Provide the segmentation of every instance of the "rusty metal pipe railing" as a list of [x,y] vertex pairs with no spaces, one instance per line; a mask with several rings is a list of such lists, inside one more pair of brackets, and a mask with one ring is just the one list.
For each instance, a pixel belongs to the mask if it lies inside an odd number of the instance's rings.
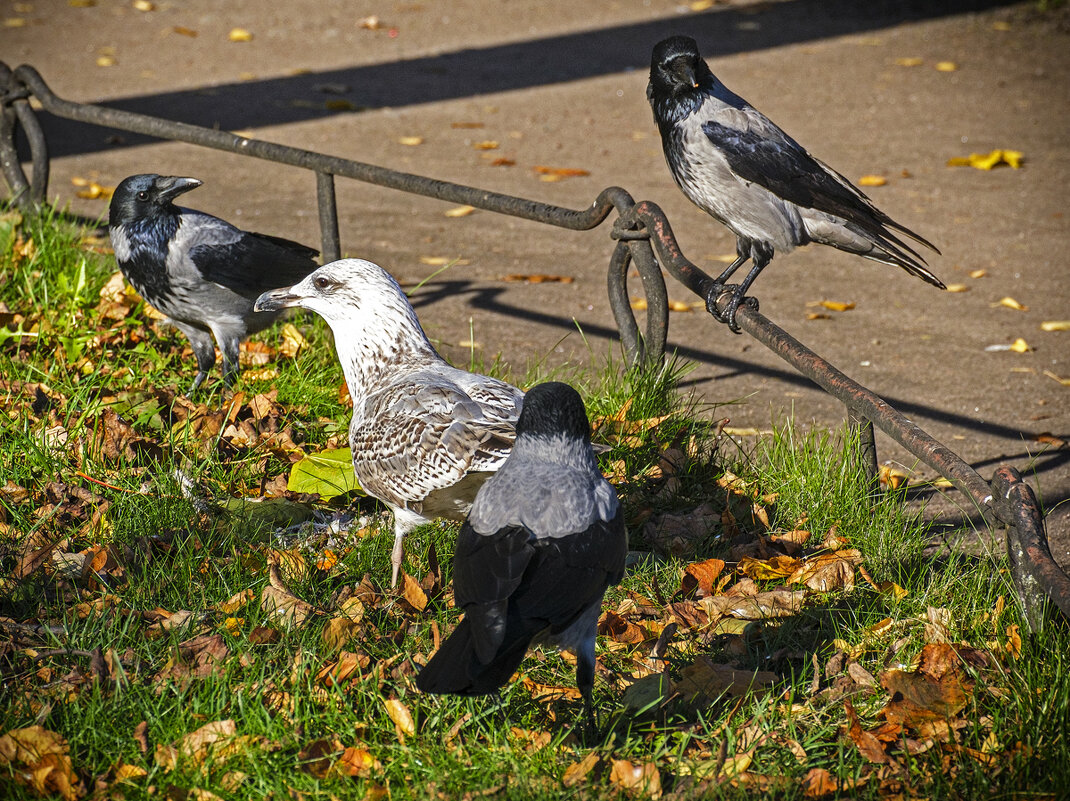
[[[596,228],[615,210],[619,213],[610,235],[616,241],[607,272],[607,291],[625,351],[631,364],[660,362],[667,340],[668,302],[662,268],[706,303],[707,311],[721,318],[726,295],[716,296],[713,278],[684,257],[662,210],[650,201],[636,203],[628,192],[616,186],[605,188],[586,209],[576,210],[239,136],[231,133],[63,99],[53,94],[36,70],[26,64],[13,71],[0,62],[0,166],[16,203],[28,205],[44,202],[48,181],[48,145],[27,98],[32,94],[48,112],[64,118],[212,148],[310,170],[315,173],[323,256],[329,261],[341,256],[334,175],[578,231]],[[1017,591],[1031,627],[1040,628],[1047,605],[1053,604],[1070,618],[1070,578],[1055,563],[1048,548],[1041,511],[1032,490],[1012,467],[999,467],[990,485],[966,462],[865,387],[857,383],[759,313],[756,301],[750,299],[739,308],[736,319],[742,329],[846,406],[848,425],[858,433],[857,455],[868,478],[876,478],[875,426],[946,478],[970,500],[986,523],[995,518],[1008,527],[1007,548]],[[647,302],[645,335],[640,335],[627,291],[628,270],[633,263],[639,272]],[[29,142],[33,176],[27,180],[16,152],[15,132],[21,126]]]

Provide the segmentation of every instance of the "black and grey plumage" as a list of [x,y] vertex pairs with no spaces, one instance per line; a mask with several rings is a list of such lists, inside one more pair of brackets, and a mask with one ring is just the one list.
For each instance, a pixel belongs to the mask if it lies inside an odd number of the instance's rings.
[[737,258],[716,280],[706,305],[717,317],[716,303],[731,275],[749,259],[752,267],[729,301],[723,320],[736,332],[735,312],[752,282],[778,251],[783,254],[812,241],[898,267],[941,289],[946,286],[928,270],[924,259],[896,234],[903,235],[938,253],[936,246],[888,216],[846,178],[810,154],[780,128],[718,80],[700,55],[694,38],[676,35],[658,43],[653,49],[647,94],[661,137],[664,153],[674,180],[692,202],[728,227],[737,236]]
[[278,314],[254,311],[253,303],[263,291],[297,283],[320,265],[315,261],[318,251],[285,239],[241,230],[212,215],[174,205],[174,198],[201,185],[195,178],[141,174],[128,177],[119,184],[110,201],[109,234],[119,268],[138,293],[189,338],[199,369],[189,393],[196,392],[216,362],[214,339],[223,355],[224,382],[232,386],[239,368],[239,347],[242,340],[274,323]]
[[500,380],[452,367],[435,351],[396,280],[377,264],[359,259],[344,259],[325,265],[294,286],[265,293],[256,302],[257,310],[272,311],[298,306],[319,314],[329,324],[354,408],[349,434],[355,474],[363,490],[390,506],[394,516],[395,541],[392,556],[392,585],[396,583],[403,556],[403,537],[417,525],[439,517],[463,521],[481,484],[502,465],[512,446],[524,392]]
[[466,615],[419,674],[416,685],[424,692],[475,695],[491,693],[508,682],[532,644],[550,644],[570,650],[577,656],[577,679],[589,720],[593,720],[591,699],[595,669],[596,627],[605,590],[623,577],[627,545],[622,509],[615,491],[599,471],[590,440],[590,428],[582,400],[571,386],[553,381],[529,389],[516,429],[516,442],[505,464],[482,487],[457,540],[453,573],[454,602]]

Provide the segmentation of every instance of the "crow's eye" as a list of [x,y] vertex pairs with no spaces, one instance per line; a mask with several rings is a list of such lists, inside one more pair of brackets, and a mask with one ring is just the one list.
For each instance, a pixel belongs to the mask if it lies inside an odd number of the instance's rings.
[[331,287],[333,283],[330,279],[320,276],[315,278],[313,282],[315,287],[321,290],[325,291]]
[[137,198],[142,201],[147,201],[149,197],[148,191],[141,191],[137,193]]

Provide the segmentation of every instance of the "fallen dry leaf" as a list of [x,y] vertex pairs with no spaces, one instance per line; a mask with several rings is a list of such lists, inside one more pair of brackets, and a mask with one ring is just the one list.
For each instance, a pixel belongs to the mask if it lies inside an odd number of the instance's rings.
[[732,697],[740,697],[753,692],[763,691],[779,680],[779,676],[769,671],[755,671],[741,670],[725,664],[715,664],[704,656],[681,669],[681,681],[675,685],[676,691],[685,698],[692,698],[701,695],[712,701],[725,694]]
[[601,758],[597,752],[592,751],[578,761],[566,768],[562,777],[562,784],[567,788],[573,787],[581,783],[601,761]]
[[511,274],[502,276],[501,280],[507,282],[547,283],[564,283],[569,284],[574,282],[574,277],[569,276],[542,274]]
[[0,737],[0,766],[6,768],[7,779],[31,788],[39,795],[57,794],[68,800],[81,798],[87,791],[83,782],[75,772],[68,751],[68,743],[60,734],[36,725],[29,727],[11,730]]
[[253,39],[252,33],[244,28],[237,27],[230,30],[228,37],[229,41],[234,42],[247,42]]
[[645,798],[656,799],[660,798],[662,791],[659,772],[655,763],[651,762],[635,763],[622,759],[612,761],[610,773],[610,783],[631,793]]
[[1000,299],[997,303],[991,304],[994,307],[1001,306],[1021,311],[1027,311],[1028,307],[1022,304],[1013,298],[1008,296],[1007,296]]
[[403,743],[406,736],[410,736],[414,735],[416,730],[414,720],[410,710],[403,702],[395,698],[383,700],[388,715],[394,723],[398,739]]
[[454,218],[464,217],[470,215],[476,211],[475,207],[468,205],[464,205],[460,206],[454,207],[444,212],[444,216]]
[[1062,320],[1058,321],[1044,321],[1040,323],[1040,329],[1047,332],[1066,331],[1070,331],[1070,320]]
[[937,71],[946,72],[951,72],[955,71],[959,68],[955,62],[947,61],[940,61],[935,64],[934,67]]
[[703,561],[687,565],[684,569],[684,574],[681,580],[680,593],[685,596],[690,595],[696,588],[703,594],[708,595],[713,594],[714,583],[725,568],[725,561],[718,559],[712,558]]
[[970,291],[970,287],[968,285],[959,283],[953,283],[945,286],[945,291],[955,293],[960,293]]
[[983,170],[990,170],[1002,164],[1008,165],[1015,169],[1020,168],[1023,160],[1023,155],[1020,151],[998,149],[986,154],[973,153],[967,157],[954,157],[948,160],[947,166],[968,166]]
[[832,311],[841,312],[854,309],[856,305],[854,302],[844,302],[825,300],[817,302],[822,307]]
[[862,175],[858,180],[858,185],[866,187],[877,187],[887,185],[887,179],[883,176],[872,174]]
[[918,66],[924,63],[924,59],[917,57],[902,57],[895,59],[895,64],[899,66],[908,67],[913,67]]
[[558,168],[540,165],[533,166],[533,171],[541,176],[555,176],[559,178],[585,176],[590,174],[588,170],[576,168]]

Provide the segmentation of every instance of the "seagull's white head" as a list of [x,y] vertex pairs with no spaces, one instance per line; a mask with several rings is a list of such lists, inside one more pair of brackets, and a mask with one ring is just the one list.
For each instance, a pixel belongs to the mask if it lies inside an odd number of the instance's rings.
[[258,311],[279,311],[286,308],[299,307],[312,311],[324,318],[334,332],[336,348],[352,393],[354,388],[352,379],[359,378],[359,383],[365,383],[370,371],[378,373],[393,364],[417,362],[439,358],[426,336],[411,305],[396,280],[380,266],[363,259],[342,259],[322,266],[295,285],[263,293],[253,307]]

